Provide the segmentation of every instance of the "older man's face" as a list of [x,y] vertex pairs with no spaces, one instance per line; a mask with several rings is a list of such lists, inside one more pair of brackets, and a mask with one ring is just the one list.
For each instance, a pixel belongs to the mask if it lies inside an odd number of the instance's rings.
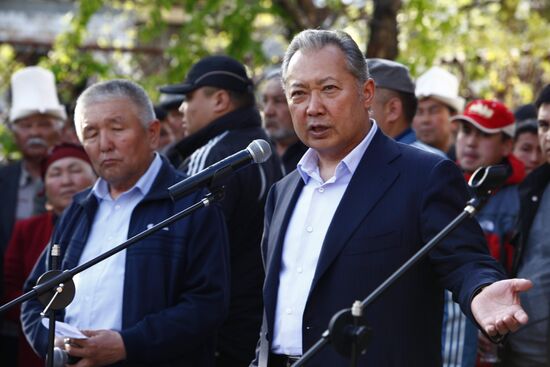
[[16,142],[24,157],[28,159],[40,159],[46,156],[50,148],[59,143],[62,127],[62,122],[58,119],[52,116],[44,114],[35,114],[22,118],[15,121],[12,128]]
[[538,133],[540,145],[542,153],[545,158],[546,162],[550,164],[550,103],[546,103],[541,105],[538,111]]
[[294,130],[286,98],[279,78],[273,78],[266,82],[261,94],[262,102],[262,106],[264,117],[264,126],[269,136],[275,141],[297,140],[296,134]]
[[118,193],[124,192],[132,187],[146,171],[152,161],[159,138],[160,123],[156,120],[150,123],[149,127],[144,127],[138,117],[138,109],[129,99],[120,98],[91,104],[82,107],[82,112],[77,118],[81,119],[80,126],[83,146],[91,160],[95,171],[110,184],[111,194],[113,194],[113,189]]
[[359,87],[357,80],[346,67],[346,61],[343,52],[335,46],[330,45],[319,50],[298,52],[292,56],[287,70],[286,91],[295,131],[300,139],[308,146],[316,150],[321,159],[338,161],[347,155],[354,147],[358,145],[368,132],[370,128],[368,110],[371,104],[374,93],[374,82],[370,79]]

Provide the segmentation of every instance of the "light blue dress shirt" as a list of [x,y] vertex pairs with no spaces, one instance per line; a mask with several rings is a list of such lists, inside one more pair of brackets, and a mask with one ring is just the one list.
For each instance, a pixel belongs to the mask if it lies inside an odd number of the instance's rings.
[[[105,329],[120,331],[122,324],[123,294],[126,258],[126,249],[75,276],[76,295],[71,304],[66,308],[65,321],[81,330],[86,329],[90,330]],[[92,190],[99,203],[97,211],[84,249],[78,263],[80,265],[117,246],[127,239],[130,221],[133,210],[149,191],[162,166],[162,160],[156,152],[155,157],[148,169],[132,188],[122,194],[116,200],[110,196],[108,183],[100,177],[96,182]]]

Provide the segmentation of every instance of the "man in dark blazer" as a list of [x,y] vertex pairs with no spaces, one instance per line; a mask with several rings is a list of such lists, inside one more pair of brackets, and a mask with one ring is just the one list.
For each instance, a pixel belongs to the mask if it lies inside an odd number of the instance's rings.
[[[283,81],[295,129],[301,140],[310,147],[298,165],[298,169],[274,185],[268,198],[262,248],[266,270],[264,293],[265,316],[255,365],[275,367],[288,366],[316,342],[326,328],[333,314],[342,308],[349,308],[354,300],[364,298],[435,235],[460,212],[467,200],[466,188],[463,178],[453,162],[409,146],[397,143],[384,135],[368,115],[374,92],[374,83],[369,77],[364,57],[353,40],[344,32],[308,30],[296,36],[287,50],[283,65]],[[366,354],[359,358],[358,366],[441,366],[440,342],[444,287],[450,289],[466,314],[476,321],[489,336],[499,338],[528,320],[517,299],[517,293],[531,287],[531,282],[523,279],[505,280],[501,267],[487,254],[482,233],[474,220],[468,220],[364,311],[373,332]],[[309,362],[308,366],[348,366],[349,362],[327,346]]]

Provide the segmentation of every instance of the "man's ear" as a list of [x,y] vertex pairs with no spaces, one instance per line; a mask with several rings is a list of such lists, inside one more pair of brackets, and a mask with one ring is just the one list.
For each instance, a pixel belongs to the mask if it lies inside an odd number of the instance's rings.
[[393,97],[389,99],[389,100],[386,104],[386,117],[387,121],[391,121],[392,122],[398,120],[399,118],[402,114],[402,103],[400,99],[396,97]]
[[365,106],[368,110],[372,106],[375,92],[375,87],[374,80],[370,78],[363,84],[362,88],[362,92],[364,99]]
[[232,101],[228,91],[223,89],[219,89],[213,93],[212,97],[213,105],[212,103],[213,112],[217,114],[226,113],[232,106]]
[[149,139],[150,146],[153,150],[157,149],[159,144],[160,130],[160,122],[158,119],[154,119],[156,120],[151,121],[147,127],[148,128],[146,128]]

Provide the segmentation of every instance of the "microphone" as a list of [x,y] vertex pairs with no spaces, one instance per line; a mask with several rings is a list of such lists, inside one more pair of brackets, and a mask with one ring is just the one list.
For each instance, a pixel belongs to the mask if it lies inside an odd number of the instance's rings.
[[471,188],[473,189],[477,196],[485,196],[489,195],[494,191],[501,187],[512,173],[512,171],[510,167],[506,165],[492,165],[494,166],[480,167],[472,174],[468,183]]
[[203,187],[212,187],[213,184],[218,185],[221,180],[236,171],[247,166],[252,163],[261,163],[266,161],[271,155],[271,147],[269,143],[261,139],[257,139],[250,143],[247,148],[240,151],[208,167],[194,175],[185,179],[178,183],[168,188],[169,193],[173,200],[177,199]]
[[75,364],[82,358],[69,355],[66,351],[58,347],[54,347],[53,358],[53,367],[63,367],[68,364],[69,365]]

